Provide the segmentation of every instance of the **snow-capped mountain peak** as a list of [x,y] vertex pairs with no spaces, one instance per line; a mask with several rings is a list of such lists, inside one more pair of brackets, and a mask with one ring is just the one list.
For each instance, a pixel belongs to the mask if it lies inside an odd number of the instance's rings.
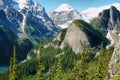
[[18,0],[18,2],[23,4],[28,5],[32,4],[34,2],[31,0]]
[[38,3],[31,0],[18,0],[17,3],[18,4],[13,6],[18,7],[18,11],[24,10],[28,10],[27,13],[29,11],[34,14],[34,16],[41,18],[40,16],[45,13],[46,13],[44,7],[39,4]]
[[59,12],[64,11],[71,11],[75,9],[73,8],[68,4],[64,3],[60,5],[55,11]]
[[69,26],[73,20],[77,19],[81,19],[81,17],[77,10],[76,10],[69,5],[65,3],[63,4],[61,4],[57,9],[50,13],[49,12],[49,16],[53,21],[53,22],[62,28],[66,28],[69,27]]
[[31,0],[18,0],[17,3],[19,4],[14,7],[18,7],[19,10],[23,9],[25,7],[29,8],[27,7],[35,5],[33,4],[35,3]]

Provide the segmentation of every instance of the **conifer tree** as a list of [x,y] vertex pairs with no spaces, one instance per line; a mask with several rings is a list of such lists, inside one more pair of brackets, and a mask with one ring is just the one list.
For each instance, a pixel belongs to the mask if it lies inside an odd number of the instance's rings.
[[9,80],[18,80],[18,72],[17,68],[18,70],[17,58],[16,51],[16,47],[14,45],[14,49],[13,56],[10,61],[10,71]]
[[115,80],[120,80],[120,54],[118,57],[118,62],[117,66],[118,72],[116,78],[115,76]]
[[16,51],[16,47],[14,45],[14,49],[13,60],[13,76],[14,76],[13,80],[18,80],[18,69],[17,71],[18,67],[17,58]]
[[49,80],[53,80],[54,78],[54,72],[53,67],[54,66],[50,65],[49,74]]
[[98,64],[97,73],[95,74],[95,78],[93,79],[100,80],[104,80],[105,79],[106,71],[105,72],[106,65],[105,67],[104,62],[105,58],[104,60],[105,54],[105,49],[103,47],[103,42],[101,45],[101,49],[99,54],[100,54],[98,58]]
[[87,69],[87,65],[86,61],[87,59],[87,55],[86,55],[88,51],[87,50],[84,46],[83,48],[83,52],[81,54],[81,59],[78,61],[73,70],[73,75],[75,76],[75,80],[88,80],[88,74],[86,70]]
[[115,80],[120,80],[120,40],[119,42],[115,48],[114,51],[116,55],[117,63],[115,65],[117,68],[117,74],[116,75],[118,76],[115,76]]
[[111,57],[112,53],[111,55],[112,51],[112,48],[109,48],[109,49],[104,52],[106,52],[104,60],[104,63],[105,69],[104,69],[106,74],[104,75],[106,76],[109,68],[108,67],[109,62],[110,62]]
[[61,56],[58,56],[58,60],[57,67],[56,71],[55,80],[62,80],[62,67],[61,60]]
[[12,76],[13,78],[12,74],[13,70],[12,72],[13,64],[13,58],[12,56],[10,60],[10,64],[9,75],[9,80],[12,80]]
[[39,48],[39,53],[37,59],[38,64],[37,73],[37,80],[44,80],[43,75],[42,77],[42,72],[43,72],[45,68],[43,62],[43,48],[42,43],[40,43]]

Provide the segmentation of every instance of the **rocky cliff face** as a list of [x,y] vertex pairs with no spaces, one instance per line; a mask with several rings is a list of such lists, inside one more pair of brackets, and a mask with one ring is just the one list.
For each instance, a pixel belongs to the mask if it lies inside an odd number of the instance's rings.
[[102,11],[110,8],[110,6],[115,6],[120,12],[120,4],[118,3],[113,3],[113,4],[101,6],[102,7],[89,7],[89,8],[85,10],[80,13],[83,19],[84,20],[88,22],[89,22],[93,19],[97,17],[100,12],[102,12]]
[[86,43],[85,44],[86,46],[90,46],[90,43],[89,36],[86,36],[88,35],[81,30],[80,29],[77,25],[76,27],[76,24],[72,23],[67,30],[63,41],[60,46],[62,49],[66,46],[64,45],[67,44],[72,47],[73,51],[76,51],[74,52],[78,53],[82,51],[82,44]]
[[103,36],[99,37],[101,34],[97,32],[97,31],[92,28],[92,26],[85,22],[81,20],[74,20],[67,29],[62,30],[61,32],[56,35],[56,37],[52,40],[53,41],[44,47],[53,46],[56,48],[59,47],[62,49],[67,45],[70,45],[68,46],[72,47],[73,51],[76,53],[82,52],[82,46],[85,45],[89,47],[97,46],[102,43],[100,42],[103,41],[105,43],[107,43],[107,41],[105,37],[103,39]]
[[12,54],[12,48],[14,41],[17,37],[18,36],[14,36],[16,35],[11,31],[12,30],[8,27],[11,26],[10,22],[7,20],[5,12],[2,10],[0,10],[0,66],[2,64],[3,65],[10,62],[8,62],[10,58],[10,57]]
[[[32,39],[37,41],[37,42],[43,38],[47,38],[51,37],[61,30],[61,28],[55,25],[51,19],[49,17],[46,12],[44,7],[43,7],[39,4],[35,2],[34,2],[31,0],[20,0],[16,1],[10,0],[1,0],[1,5],[0,3],[1,9],[2,10],[4,11],[6,15],[7,21],[6,23],[9,23],[9,26],[12,31],[21,39],[28,38],[34,38]],[[2,15],[1,13],[0,15]],[[35,37],[36,35],[36,39]]]
[[18,9],[21,13],[22,11],[24,15],[25,13],[25,15],[30,13],[34,16],[42,20],[43,24],[46,26],[47,26],[48,29],[55,32],[59,31],[59,27],[53,23],[53,20],[52,22],[51,17],[50,19],[46,12],[44,7],[37,3],[38,2],[34,2],[31,0],[18,0],[17,4],[18,3],[17,7],[18,5]]
[[5,7],[2,9],[5,11],[7,18],[9,22],[10,24],[11,22],[12,27],[9,28],[20,38],[27,38],[29,36],[33,37],[35,36],[39,38],[46,37],[50,37],[57,33],[59,30],[60,32],[60,28],[55,25],[54,24],[50,18],[48,16],[44,8],[45,7],[43,7],[37,3],[32,1],[33,0],[19,0],[16,2],[12,0],[7,1],[6,0],[2,1],[3,3],[3,6],[1,2],[1,5],[1,6]]
[[120,37],[117,32],[116,32],[113,30],[108,30],[107,36],[106,36],[109,40],[111,43],[111,45],[113,45],[117,43],[118,43],[119,37]]
[[117,74],[119,70],[118,69],[119,62],[120,58],[120,36],[119,38],[119,42],[118,40],[117,44],[115,44],[115,48],[113,53],[109,64],[108,77],[109,80],[116,80],[114,78]]
[[114,30],[118,32],[119,34],[120,32],[120,12],[113,6],[111,6],[110,9],[103,10],[100,14],[99,12],[99,16],[91,22],[93,26],[94,26],[99,29],[104,31],[106,34],[108,30]]

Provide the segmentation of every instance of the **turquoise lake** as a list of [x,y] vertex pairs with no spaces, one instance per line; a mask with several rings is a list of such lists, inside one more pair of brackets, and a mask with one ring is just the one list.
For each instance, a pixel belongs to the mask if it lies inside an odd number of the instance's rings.
[[5,66],[1,66],[0,68],[0,72],[2,72],[6,70],[7,69],[9,68]]

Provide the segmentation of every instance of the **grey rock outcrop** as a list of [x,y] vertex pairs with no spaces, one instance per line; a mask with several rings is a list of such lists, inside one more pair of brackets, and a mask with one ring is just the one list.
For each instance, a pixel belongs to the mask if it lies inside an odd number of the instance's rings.
[[118,64],[120,64],[119,62],[120,56],[120,39],[119,37],[119,41],[115,46],[115,48],[110,61],[109,65],[108,76],[108,80],[114,80],[114,78],[117,74],[119,70],[118,69]]
[[82,44],[85,44],[86,46],[90,46],[90,42],[89,37],[85,34],[87,33],[85,33],[81,30],[80,30],[78,26],[77,26],[73,23],[72,23],[67,30],[65,37],[61,45],[59,46],[63,49],[65,46],[65,44],[68,44],[71,48],[72,46],[73,51],[76,53],[82,52]]
[[117,32],[110,30],[109,29],[106,37],[110,40],[109,41],[112,43],[110,44],[114,44],[118,43],[119,37],[120,37],[117,33]]
[[86,45],[87,47],[91,47],[100,45],[102,41],[106,43],[107,41],[105,37],[103,38],[104,37],[100,34],[98,34],[98,32],[92,28],[92,26],[82,20],[74,20],[67,29],[64,29],[53,38],[52,42],[51,42],[47,45],[44,47],[52,46],[56,48],[58,48],[58,47],[62,49],[67,45],[69,45],[75,53],[79,53],[82,52],[83,48],[82,50],[83,45]]

